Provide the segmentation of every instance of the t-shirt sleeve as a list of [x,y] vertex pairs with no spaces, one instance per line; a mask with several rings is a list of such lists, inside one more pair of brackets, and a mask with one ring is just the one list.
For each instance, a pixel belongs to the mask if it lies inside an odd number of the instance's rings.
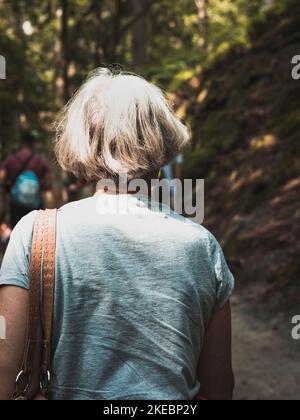
[[30,263],[31,247],[34,223],[37,212],[34,211],[22,219],[15,228],[12,233],[4,258],[1,266],[0,277],[0,286],[6,285],[7,286],[16,286],[29,290],[29,275]]
[[216,282],[216,298],[215,311],[222,309],[230,299],[233,293],[235,286],[235,281],[233,276],[229,268],[225,259],[224,254],[220,245],[212,235],[211,242],[211,253],[212,269]]

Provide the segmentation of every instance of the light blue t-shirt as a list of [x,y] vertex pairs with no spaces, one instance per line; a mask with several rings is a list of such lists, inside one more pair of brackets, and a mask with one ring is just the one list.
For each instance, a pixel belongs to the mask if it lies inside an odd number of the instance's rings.
[[[56,279],[53,342],[53,370],[51,399],[65,400],[138,399],[173,400],[193,399],[201,388],[195,373],[203,344],[205,330],[213,313],[225,305],[232,294],[234,281],[225,261],[222,251],[216,240],[204,227],[195,224],[165,208],[160,209],[158,203],[151,208],[146,200],[122,195],[110,196],[104,195],[65,205],[58,212]],[[28,276],[33,228],[36,212],[32,212],[18,224],[13,233],[1,268],[0,285],[14,285],[28,289]],[[114,209],[127,208],[119,214]]]

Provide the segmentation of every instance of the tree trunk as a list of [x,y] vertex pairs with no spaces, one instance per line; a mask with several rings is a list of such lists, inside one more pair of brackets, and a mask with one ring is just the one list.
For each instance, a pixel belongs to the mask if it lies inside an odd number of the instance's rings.
[[69,4],[68,0],[61,0],[62,14],[62,19],[61,23],[62,27],[61,40],[62,64],[63,89],[63,99],[66,104],[69,100],[69,78],[68,74],[69,66],[69,45],[68,22]]
[[147,60],[146,23],[146,20],[144,12],[149,6],[148,0],[132,0],[133,15],[135,20],[133,26],[132,39],[133,61],[134,66],[140,67],[146,64]]
[[95,63],[96,68],[97,67],[104,63],[104,54],[102,42],[101,20],[103,4],[103,0],[94,0],[94,4],[93,6],[94,12],[96,19],[96,28],[95,32],[96,42]]
[[265,7],[268,9],[273,7],[275,2],[275,0],[265,0]]
[[207,12],[208,0],[195,0],[195,2],[198,12],[198,19],[200,30],[201,38],[202,38],[201,42],[201,46],[206,46],[207,42],[208,17]]
[[[12,4],[12,8],[14,16],[14,29],[18,44],[18,60],[21,64],[26,70],[26,54],[27,44],[23,29],[22,8],[20,2],[15,2]],[[19,75],[16,82],[16,95],[18,99],[18,108],[16,109],[17,123],[17,130],[20,134],[22,128],[21,115],[28,117],[29,113],[27,106],[25,91],[25,87],[26,79],[24,72],[20,71]]]
[[117,48],[119,44],[120,40],[121,18],[122,20],[122,0],[115,0],[116,13],[114,18],[113,31],[111,40],[110,53],[110,61],[112,62],[116,61],[117,52]]

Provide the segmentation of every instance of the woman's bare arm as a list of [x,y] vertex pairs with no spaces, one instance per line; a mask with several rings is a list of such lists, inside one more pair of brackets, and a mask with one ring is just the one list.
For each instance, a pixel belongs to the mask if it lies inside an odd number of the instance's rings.
[[[14,394],[16,376],[19,372],[24,354],[27,332],[27,319],[29,303],[29,292],[19,287],[9,286],[2,286],[0,289],[0,316],[4,318],[6,325],[6,340],[0,340],[0,400],[10,400]],[[27,391],[26,395],[28,399],[35,399],[39,390],[40,381],[41,349],[37,348],[34,360],[33,371],[31,383]],[[41,340],[42,332],[41,325],[36,338],[38,342]]]
[[15,380],[22,361],[24,351],[26,334],[28,305],[28,292],[25,290],[17,287],[7,286],[0,287],[0,316],[5,320],[6,328],[6,338],[0,341],[0,400],[7,400],[11,398],[14,390]]
[[198,371],[198,377],[201,384],[201,394],[206,398],[210,400],[232,400],[234,387],[234,378],[232,366],[232,340],[231,317],[231,308],[229,302],[221,310],[215,313],[206,332],[204,346],[200,357]]

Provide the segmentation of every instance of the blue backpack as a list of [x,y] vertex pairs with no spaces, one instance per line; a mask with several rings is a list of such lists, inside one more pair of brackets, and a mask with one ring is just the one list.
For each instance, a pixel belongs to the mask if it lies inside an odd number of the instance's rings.
[[41,204],[41,185],[39,180],[36,174],[32,171],[26,169],[29,163],[32,158],[32,155],[30,160],[26,161],[23,167],[20,172],[21,172],[17,177],[12,190],[12,200],[14,204],[33,210],[38,208]]

